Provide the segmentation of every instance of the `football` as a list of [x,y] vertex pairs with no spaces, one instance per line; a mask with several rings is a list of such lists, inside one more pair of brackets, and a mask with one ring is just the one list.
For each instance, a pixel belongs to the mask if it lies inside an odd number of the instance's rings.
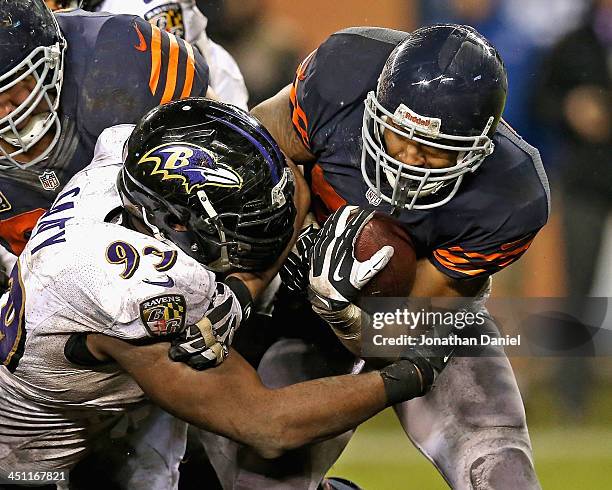
[[409,295],[415,279],[416,269],[416,255],[412,241],[407,232],[398,221],[389,215],[377,212],[371,220],[367,223],[358,236],[355,243],[355,257],[361,261],[367,260],[377,251],[387,244],[394,247],[394,254],[389,262],[361,291],[361,297],[405,297]]

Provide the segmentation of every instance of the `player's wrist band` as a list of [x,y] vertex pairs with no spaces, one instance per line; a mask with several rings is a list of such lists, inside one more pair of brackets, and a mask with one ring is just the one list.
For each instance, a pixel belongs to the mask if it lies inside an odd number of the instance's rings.
[[253,299],[248,288],[242,280],[234,276],[228,276],[223,281],[232,291],[236,297],[241,307],[243,314],[243,321],[247,320],[250,314],[252,307]]
[[359,307],[351,303],[343,309],[336,311],[329,310],[320,308],[312,304],[312,310],[316,313],[325,321],[329,324],[339,338],[347,340],[359,341],[361,338],[362,327],[366,326],[363,321],[367,323],[370,319],[369,315],[361,310]]
[[387,398],[387,407],[423,395],[423,382],[421,372],[413,362],[406,359],[402,359],[378,371],[383,380],[385,391]]

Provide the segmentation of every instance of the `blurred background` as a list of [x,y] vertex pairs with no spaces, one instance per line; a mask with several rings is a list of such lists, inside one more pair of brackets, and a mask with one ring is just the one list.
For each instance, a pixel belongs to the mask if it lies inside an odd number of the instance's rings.
[[[209,19],[207,30],[210,38],[225,47],[236,59],[244,75],[250,95],[249,105],[254,106],[290,82],[298,63],[332,32],[353,25],[381,26],[404,30],[439,22],[455,22],[473,25],[496,45],[508,67],[510,90],[504,118],[529,142],[540,149],[553,189],[553,215],[523,259],[494,277],[494,295],[500,297],[563,297],[579,306],[586,296],[612,297],[612,91],[612,0],[357,0],[311,0],[307,1],[265,0],[206,0],[196,2]],[[612,361],[606,357],[566,357],[561,349],[558,356],[546,358],[512,357],[524,400],[534,448],[536,466],[544,489],[612,489]],[[428,462],[410,444],[390,411],[363,425],[331,473],[349,478],[369,489],[439,489],[447,487]]]

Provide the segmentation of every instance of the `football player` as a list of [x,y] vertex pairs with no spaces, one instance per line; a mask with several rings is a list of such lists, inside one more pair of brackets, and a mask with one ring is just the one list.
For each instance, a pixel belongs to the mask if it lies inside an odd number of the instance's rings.
[[[526,250],[549,216],[550,191],[538,151],[527,143],[501,119],[507,92],[506,70],[496,48],[471,27],[456,25],[435,25],[408,33],[381,28],[350,28],[333,34],[299,65],[294,82],[252,111],[269,129],[286,155],[305,166],[312,185],[313,205],[320,222],[346,204],[366,206],[394,214],[411,235],[419,258],[412,297],[475,297],[474,309],[482,308],[491,275],[517,260]],[[412,443],[433,463],[453,489],[538,488],[523,405],[510,364],[501,349],[492,357],[456,357],[438,382],[438,388],[421,399],[395,406],[395,410]],[[276,475],[254,467],[229,470],[253,489],[314,488],[348,441],[348,436],[295,455],[294,470]],[[337,270],[325,262],[309,273],[318,283],[310,285],[316,310],[358,355],[359,344],[349,340],[358,338],[361,311],[349,302],[357,289],[343,279],[319,273]],[[317,358],[315,347],[296,339],[279,342],[266,353],[258,370],[264,381],[280,387],[311,375],[305,365]],[[317,238],[312,228],[304,233],[295,253],[287,263],[285,281],[288,287],[300,291],[308,283],[309,244]],[[319,247],[319,260],[337,259],[331,248]],[[346,222],[348,210],[342,207],[331,219]],[[306,313],[294,310],[288,313],[298,324]],[[275,314],[281,316],[288,302],[279,302]],[[336,264],[339,270],[352,271],[351,265]],[[340,360],[330,369],[343,370]],[[353,365],[343,360],[346,370]]]
[[74,174],[92,160],[95,142],[104,128],[121,123],[136,123],[145,112],[159,104],[186,97],[205,95],[208,87],[208,68],[202,56],[185,42],[135,16],[114,16],[107,14],[93,14],[76,10],[52,14],[41,0],[0,1],[0,243],[16,256],[22,251],[36,221],[48,209],[60,190]]
[[[281,389],[266,388],[253,370],[236,351],[214,369],[200,371],[168,358],[168,341],[175,360],[185,360],[199,350],[176,333],[190,330],[214,350],[228,350],[235,329],[247,313],[251,295],[257,293],[262,272],[279,263],[294,232],[293,178],[280,150],[260,122],[237,108],[207,99],[186,99],[154,108],[135,128],[125,124],[105,130],[99,138],[93,163],[71,180],[39,222],[11,274],[9,291],[2,297],[0,333],[0,475],[6,477],[12,472],[68,470],[98,442],[108,440],[108,428],[125,413],[135,425],[154,404],[190,423],[248,445],[268,457],[312,441],[341,433],[388,406],[426,393],[444,365],[409,351],[400,361],[376,372],[317,380]],[[163,458],[174,473],[161,483],[153,471],[143,480],[124,482],[124,488],[175,488],[177,467],[184,449],[185,431],[179,425],[173,433],[158,436],[156,458]],[[356,222],[366,224],[369,213],[363,213]]]
[[163,0],[102,0],[93,8],[83,5],[84,9],[108,12],[116,14],[129,14],[138,15],[158,27],[186,40],[203,54],[210,68],[210,85],[218,100],[235,105],[246,110],[248,99],[248,92],[241,72],[234,58],[221,46],[208,38],[206,31],[208,20],[196,5],[195,0],[183,0],[179,1]]

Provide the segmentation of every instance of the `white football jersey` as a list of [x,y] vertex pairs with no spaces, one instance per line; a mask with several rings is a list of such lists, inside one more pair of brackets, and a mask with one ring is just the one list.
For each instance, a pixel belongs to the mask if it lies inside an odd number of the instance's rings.
[[[104,220],[122,205],[115,187],[124,143],[133,126],[119,126],[104,131],[100,137],[92,164],[73,177],[50,209],[39,221],[11,276],[11,288],[0,301],[0,475],[6,472],[69,468],[82,456],[92,438],[123,414],[146,404],[143,393],[137,384],[114,363],[85,367],[70,363],[64,352],[68,340],[74,333],[98,333],[128,340],[163,338],[204,317],[216,294],[215,275],[175,246]],[[233,297],[232,314],[241,319],[240,303]]]
[[241,72],[235,60],[224,48],[207,37],[206,30],[208,20],[198,8],[194,0],[182,0],[178,1],[164,0],[104,0],[96,10],[117,14],[130,14],[139,16],[158,27],[184,39],[198,48],[209,64],[210,74],[210,85],[220,101],[233,104],[247,111],[248,92]]

